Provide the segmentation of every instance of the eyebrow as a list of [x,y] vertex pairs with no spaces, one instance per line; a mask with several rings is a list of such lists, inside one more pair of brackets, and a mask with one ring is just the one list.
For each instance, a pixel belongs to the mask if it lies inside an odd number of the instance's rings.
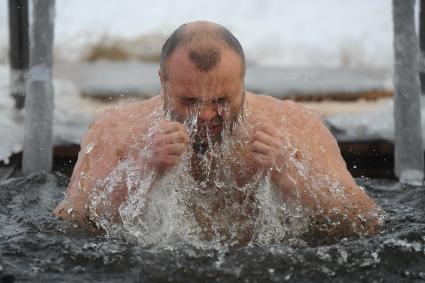
[[[179,100],[183,102],[197,102],[201,101],[202,103],[202,99],[198,98],[200,97],[185,96],[181,96],[180,98],[179,96]],[[220,100],[225,99],[223,100],[228,100],[230,96],[227,94],[222,96],[209,100],[214,103],[215,103],[219,101]]]
[[214,99],[211,101],[217,101],[223,99],[228,100],[230,96],[227,94],[225,95],[224,95],[220,97]]
[[199,98],[195,97],[187,96],[183,96],[185,97],[180,97],[179,100],[182,101],[186,101],[184,102],[191,101],[199,101]]

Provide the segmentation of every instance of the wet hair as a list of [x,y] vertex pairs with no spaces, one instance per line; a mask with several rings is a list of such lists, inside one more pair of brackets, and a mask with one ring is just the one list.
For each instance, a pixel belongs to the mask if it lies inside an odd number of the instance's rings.
[[220,61],[221,57],[221,53],[219,49],[215,48],[208,48],[205,50],[196,51],[194,50],[190,50],[189,55],[189,57],[193,63],[197,66],[198,69],[204,72],[207,72],[216,66]]
[[240,43],[234,35],[226,28],[220,25],[215,25],[214,29],[203,30],[187,31],[187,24],[183,24],[173,32],[163,45],[160,58],[160,71],[166,76],[166,64],[167,60],[179,46],[189,47],[189,57],[199,70],[207,72],[216,66],[221,61],[221,52],[219,47],[222,42],[239,56],[241,63],[241,78],[245,78],[246,65],[244,52]]

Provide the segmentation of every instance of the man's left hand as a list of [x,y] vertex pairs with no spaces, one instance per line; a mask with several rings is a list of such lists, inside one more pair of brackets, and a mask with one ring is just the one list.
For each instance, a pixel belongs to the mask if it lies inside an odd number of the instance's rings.
[[254,159],[258,166],[266,170],[272,170],[281,171],[280,164],[282,164],[284,160],[284,139],[282,135],[272,124],[268,123],[262,123],[257,125],[254,129],[251,140],[252,146],[252,151]]

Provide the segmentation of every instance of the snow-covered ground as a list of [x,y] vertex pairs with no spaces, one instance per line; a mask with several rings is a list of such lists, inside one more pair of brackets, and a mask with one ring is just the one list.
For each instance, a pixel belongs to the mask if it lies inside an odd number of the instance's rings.
[[[201,0],[187,0],[183,1],[167,0],[119,0],[88,1],[84,0],[57,0],[57,10],[55,44],[61,59],[77,60],[83,57],[89,44],[107,39],[118,39],[122,38],[127,40],[158,35],[166,36],[182,23],[202,19],[218,22],[227,27],[239,38],[246,51],[249,62],[258,64],[297,67],[334,67],[345,66],[392,69],[392,38],[391,1],[387,0],[273,0],[217,0],[213,1]],[[0,62],[7,60],[8,29],[7,20],[7,0],[0,0]]]
[[[82,136],[86,131],[89,125],[95,118],[99,114],[112,105],[106,105],[96,101],[81,97],[78,89],[69,81],[56,79],[54,80],[55,96],[54,103],[55,105],[53,126],[54,144],[78,144]],[[8,81],[9,71],[8,66],[0,64],[0,133],[1,137],[0,144],[0,161],[4,161],[7,165],[10,156],[14,153],[20,152],[22,149],[24,122],[24,110],[17,111],[14,107],[14,102],[9,95]]]

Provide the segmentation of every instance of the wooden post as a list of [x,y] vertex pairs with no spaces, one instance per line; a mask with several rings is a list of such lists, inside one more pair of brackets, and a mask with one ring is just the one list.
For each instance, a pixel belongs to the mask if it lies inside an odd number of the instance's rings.
[[52,79],[53,45],[54,20],[55,8],[55,0],[33,0],[32,11],[33,12],[32,19],[30,43],[30,65],[25,104],[24,142],[23,149],[22,169],[25,175],[42,171],[51,171],[53,150],[52,141],[53,109],[53,88]]
[[415,0],[393,0],[394,46],[395,61],[394,76],[394,85],[395,89],[394,104],[395,140],[394,164],[395,174],[402,183],[419,184],[423,184],[424,170],[424,160],[422,139],[420,88],[418,69],[418,45],[417,36],[415,30],[415,17],[414,10]]
[[26,79],[29,60],[29,37],[28,30],[29,24],[28,17],[29,19],[28,10],[28,0],[8,0],[9,20],[9,50],[10,72],[10,93],[15,100],[15,107],[19,109],[24,108],[25,93]]

